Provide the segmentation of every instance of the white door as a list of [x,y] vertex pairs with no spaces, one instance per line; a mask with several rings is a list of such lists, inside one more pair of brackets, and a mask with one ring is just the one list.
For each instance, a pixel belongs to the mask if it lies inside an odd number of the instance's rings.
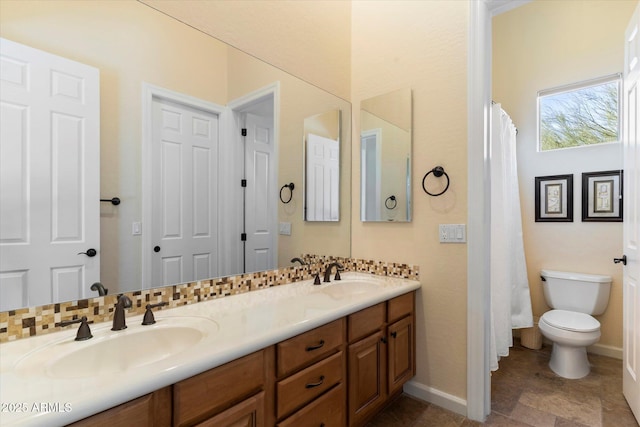
[[306,216],[306,221],[339,221],[339,141],[309,133],[307,142],[306,157]]
[[263,271],[276,268],[277,258],[277,209],[278,193],[276,181],[276,148],[274,138],[274,121],[272,115],[262,114],[246,113],[245,118],[247,133],[245,140],[245,166],[247,183],[245,191],[245,231],[246,235],[245,250],[245,272]]
[[[0,38],[1,68],[0,179],[0,312],[20,307],[48,304],[55,301],[77,300],[88,297],[91,284],[99,280],[100,270],[99,180],[100,122],[99,71],[95,68]],[[93,257],[85,255],[90,248],[97,252]]]
[[625,62],[623,91],[624,101],[623,125],[624,191],[623,199],[624,211],[623,236],[623,248],[627,261],[623,274],[623,392],[636,418],[640,423],[640,253],[639,249],[640,239],[640,108],[640,4],[639,4],[625,33]]
[[151,164],[152,206],[151,220],[152,246],[151,278],[153,286],[181,283],[217,277],[217,197],[218,115],[206,111],[160,98],[154,96],[152,104]]

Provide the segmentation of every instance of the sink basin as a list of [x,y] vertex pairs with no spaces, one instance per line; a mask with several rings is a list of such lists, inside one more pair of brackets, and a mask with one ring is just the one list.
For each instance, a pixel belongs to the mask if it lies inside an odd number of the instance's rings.
[[321,292],[329,296],[334,299],[343,299],[349,297],[368,293],[380,288],[381,285],[372,280],[373,281],[363,280],[345,280],[340,282],[335,282],[328,286],[321,289]]
[[111,331],[106,328],[94,333],[94,338],[87,341],[78,342],[71,338],[52,343],[26,355],[16,364],[16,372],[25,375],[44,375],[54,378],[81,378],[112,374],[164,360],[187,351],[211,333],[218,330],[218,324],[206,318],[165,318],[150,326],[132,325],[124,331]]

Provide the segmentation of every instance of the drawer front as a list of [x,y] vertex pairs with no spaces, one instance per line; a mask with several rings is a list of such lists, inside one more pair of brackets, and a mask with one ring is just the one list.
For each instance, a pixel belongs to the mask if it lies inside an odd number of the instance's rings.
[[320,426],[331,427],[344,427],[346,424],[346,415],[345,410],[346,406],[345,395],[345,386],[342,383],[310,404],[306,406],[283,421],[277,424],[277,427],[316,427]]
[[264,414],[264,392],[261,392],[213,417],[195,426],[196,427],[265,427]]
[[355,313],[348,316],[348,338],[349,342],[352,342],[367,336],[381,328],[386,320],[385,311],[385,303],[383,302]]
[[344,340],[344,319],[340,319],[312,330],[277,344],[277,374],[279,378],[299,370],[301,368],[310,364],[333,352],[341,346]]
[[414,306],[415,290],[406,294],[399,296],[388,301],[388,321],[389,323],[393,322],[414,312]]
[[225,409],[263,388],[265,373],[264,349],[234,361],[174,384],[173,411],[174,426],[179,426],[191,424],[200,421]]
[[277,411],[277,417],[281,418],[294,411],[304,405],[342,381],[343,367],[343,353],[342,351],[305,369],[290,377],[278,382],[276,387]]

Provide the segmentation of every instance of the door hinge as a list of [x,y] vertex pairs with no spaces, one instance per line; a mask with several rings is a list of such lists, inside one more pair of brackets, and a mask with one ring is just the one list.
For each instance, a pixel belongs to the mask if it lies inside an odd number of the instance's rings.
[[246,179],[242,179],[241,182],[241,187],[247,187],[247,181]]
[[241,241],[246,241],[247,239],[247,234],[245,233],[241,233]]
[[242,128],[241,131],[241,135],[243,136],[247,136],[247,130],[246,128]]

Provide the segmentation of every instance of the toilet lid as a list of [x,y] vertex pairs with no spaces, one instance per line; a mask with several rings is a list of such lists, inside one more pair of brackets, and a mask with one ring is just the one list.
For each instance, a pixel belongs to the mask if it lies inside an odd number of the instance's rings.
[[557,328],[571,331],[582,332],[590,332],[598,330],[600,327],[600,323],[594,318],[588,314],[563,310],[552,310],[547,312],[543,315],[541,320],[543,320],[550,325]]

